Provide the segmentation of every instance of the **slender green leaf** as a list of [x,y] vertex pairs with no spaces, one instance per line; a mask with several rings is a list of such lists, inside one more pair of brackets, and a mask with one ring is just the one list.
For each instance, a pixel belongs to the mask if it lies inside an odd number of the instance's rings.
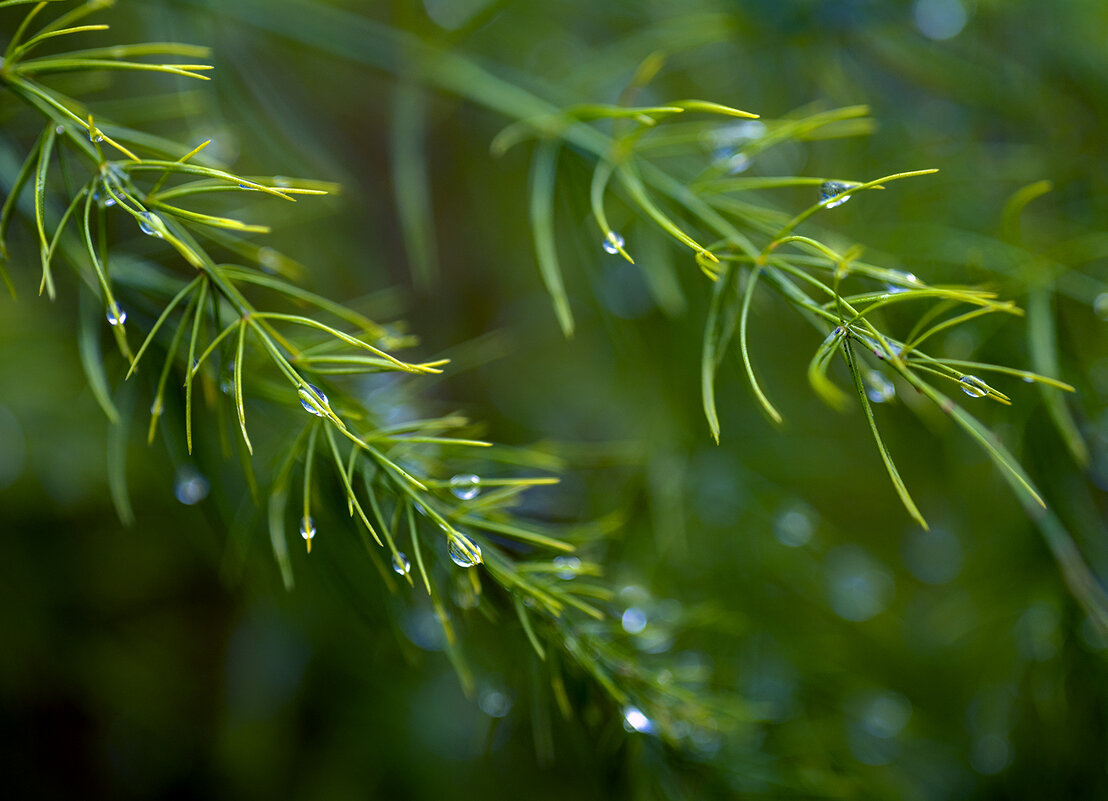
[[81,293],[79,306],[80,322],[78,330],[78,343],[81,362],[92,394],[112,424],[117,424],[120,419],[119,413],[112,400],[100,345],[99,329],[102,319],[95,304],[85,293]]
[[842,350],[847,366],[854,380],[855,387],[869,426],[889,476],[903,505],[909,513],[926,531],[929,527],[909,493],[889,452],[880,434],[875,421],[872,408],[864,386],[861,371],[849,343]]
[[551,297],[556,317],[565,336],[571,339],[574,329],[574,321],[558,258],[554,230],[554,196],[558,154],[560,141],[552,139],[544,139],[537,144],[532,161],[530,179],[530,217],[537,261],[544,284]]
[[763,408],[775,423],[779,424],[783,422],[781,415],[770,402],[762,390],[754,373],[748,349],[748,323],[749,311],[754,291],[763,268],[759,265],[755,267],[747,280],[742,304],[739,325],[740,349],[746,374],[757,399]]

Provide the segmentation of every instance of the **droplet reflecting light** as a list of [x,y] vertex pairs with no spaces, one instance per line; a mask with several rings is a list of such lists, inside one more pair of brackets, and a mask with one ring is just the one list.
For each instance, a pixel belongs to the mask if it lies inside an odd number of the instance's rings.
[[451,493],[461,500],[471,500],[476,497],[480,492],[480,481],[479,477],[473,474],[459,474],[450,479]]
[[482,561],[481,549],[477,544],[459,535],[458,539],[451,537],[449,541],[448,552],[451,559],[456,565],[465,568],[471,568]]
[[[298,394],[303,408],[308,412],[316,416],[323,417],[329,409],[329,402],[327,397],[319,388],[311,384],[307,384],[311,391],[302,386],[298,390]],[[314,392],[315,396],[311,393]]]
[[836,208],[851,199],[851,195],[847,195],[834,200],[830,200],[852,188],[853,185],[836,181],[825,181],[820,185],[819,194],[819,199],[826,209]]
[[624,238],[619,234],[615,232],[610,232],[602,243],[603,248],[607,254],[614,255],[618,253],[625,243]]
[[634,706],[626,706],[622,711],[624,719],[624,726],[627,731],[632,732],[636,732],[648,734],[653,733],[655,729],[653,721],[649,718],[638,708]]
[[891,381],[882,374],[876,371],[870,370],[865,375],[867,385],[866,393],[869,400],[874,403],[885,403],[890,401],[896,396],[896,391],[894,386]]
[[967,395],[973,398],[980,398],[988,395],[988,387],[983,380],[976,376],[966,374],[960,380],[962,391]]
[[107,310],[106,318],[110,325],[115,326],[124,324],[127,318],[127,314],[116,302],[112,302]]
[[553,559],[553,564],[557,571],[557,575],[560,579],[567,580],[574,578],[577,574],[581,567],[581,560],[575,556],[560,556]]
[[392,568],[394,572],[400,575],[407,575],[410,571],[410,561],[406,555],[402,552],[397,552],[392,558]]
[[309,516],[301,519],[300,529],[300,533],[302,537],[306,542],[308,552],[310,553],[312,541],[316,534],[316,529],[313,518]]
[[147,211],[138,214],[138,224],[140,229],[144,234],[158,238],[163,238],[163,234],[161,230],[161,220],[155,213]]

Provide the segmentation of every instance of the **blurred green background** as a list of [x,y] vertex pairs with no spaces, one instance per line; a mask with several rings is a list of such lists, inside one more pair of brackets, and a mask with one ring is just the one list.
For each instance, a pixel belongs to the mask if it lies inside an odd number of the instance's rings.
[[[608,213],[636,249],[637,268],[605,254],[587,205],[591,159],[563,153],[556,207],[559,247],[578,330],[569,342],[561,334],[535,266],[527,209],[529,144],[492,158],[489,142],[511,120],[466,73],[427,70],[426,52],[445,52],[555,105],[616,101],[644,58],[661,50],[666,64],[637,103],[699,96],[778,119],[801,109],[869,104],[876,124],[871,136],[781,145],[751,160],[748,174],[868,177],[931,166],[942,172],[859,198],[835,212],[834,235],[866,245],[868,259],[938,282],[984,284],[1023,305],[1032,290],[1048,285],[1062,378],[1078,388],[1068,402],[1092,456],[1088,469],[1075,463],[1049,419],[1038,388],[1010,380],[1013,407],[975,408],[1038,482],[1098,576],[1108,575],[1108,295],[1108,149],[1108,6],[1097,0],[914,0],[752,0],[319,2],[315,0],[124,0],[88,21],[111,23],[110,41],[186,41],[213,47],[212,85],[116,79],[83,87],[90,106],[189,144],[211,137],[218,156],[244,174],[282,173],[341,182],[342,195],[296,206],[268,241],[309,266],[309,287],[342,301],[367,297],[385,319],[405,318],[427,356],[453,355],[456,368],[420,395],[428,409],[465,409],[500,443],[554,440],[570,466],[559,489],[533,494],[534,512],[565,521],[622,513],[626,524],[594,550],[611,578],[685,610],[695,625],[663,648],[708,676],[702,688],[749,699],[756,720],[678,752],[647,736],[631,736],[583,676],[569,676],[579,715],[563,721],[535,680],[519,629],[468,617],[463,640],[480,671],[476,700],[464,698],[417,597],[390,597],[374,580],[355,584],[325,549],[297,561],[297,589],[285,594],[259,520],[240,513],[244,482],[214,441],[189,462],[173,419],[156,447],[144,446],[147,396],[121,391],[135,423],[114,434],[86,388],[75,341],[76,292],[64,283],[55,304],[36,297],[33,227],[17,225],[11,270],[21,298],[0,300],[0,517],[6,536],[0,564],[0,753],[10,797],[580,798],[765,796],[922,799],[1108,798],[1107,644],[1069,595],[1043,539],[986,457],[946,420],[903,398],[876,411],[886,439],[932,530],[916,528],[897,501],[858,410],[838,415],[810,394],[804,368],[821,337],[769,292],[754,299],[753,354],[761,379],[788,422],[778,430],[759,413],[733,353],[719,372],[722,445],[712,444],[699,402],[699,353],[710,286],[691,259],[616,202]],[[944,353],[1030,366],[1027,320],[988,318],[946,338]],[[0,94],[0,183],[6,192],[35,128]],[[107,493],[105,448],[126,447],[137,524],[120,526]],[[1018,244],[1001,224],[1005,202],[1022,186],[1047,178],[1055,189],[1027,207]],[[643,276],[650,262],[676,263],[682,302],[661,303]],[[211,494],[193,506],[174,497],[197,471]],[[792,190],[772,196],[781,209],[801,211],[813,198]],[[553,720],[553,760],[535,742],[536,721]],[[421,203],[424,187],[433,217],[407,217],[397,209]],[[4,38],[17,26],[21,9],[0,9]]]

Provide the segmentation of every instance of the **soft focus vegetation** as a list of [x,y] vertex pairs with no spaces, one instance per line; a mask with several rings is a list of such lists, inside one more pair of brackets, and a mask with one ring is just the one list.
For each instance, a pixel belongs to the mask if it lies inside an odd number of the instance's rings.
[[[1108,526],[1108,153],[1108,9],[1101,3],[979,0],[545,3],[473,0],[373,3],[312,0],[57,0],[17,32],[33,3],[0,2],[0,39],[35,44],[0,67],[0,163],[8,292],[0,298],[0,518],[8,535],[0,582],[7,657],[0,661],[5,763],[14,795],[111,797],[634,798],[1101,798],[1107,793]],[[39,27],[82,8],[77,30],[33,41]],[[184,70],[103,69],[120,59]],[[309,557],[297,529],[315,527]]]

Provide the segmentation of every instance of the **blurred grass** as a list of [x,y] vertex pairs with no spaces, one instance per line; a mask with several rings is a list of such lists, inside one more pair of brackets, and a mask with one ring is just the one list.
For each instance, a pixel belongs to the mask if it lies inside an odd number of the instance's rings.
[[[748,175],[878,175],[924,163],[942,169],[934,178],[856,200],[835,211],[834,227],[867,246],[866,259],[914,272],[929,283],[982,283],[1032,309],[1033,320],[983,321],[940,342],[943,353],[1053,371],[1079,389],[1064,401],[1091,454],[1087,471],[1073,460],[1038,390],[1015,379],[1002,384],[1014,407],[975,410],[1025,466],[1101,577],[1108,568],[1105,528],[1108,482],[1108,336],[1092,305],[1108,278],[1103,232],[1108,166],[1103,141],[1108,10],[1101,2],[919,2],[473,3],[470,21],[446,30],[427,13],[451,6],[240,0],[234,3],[122,2],[103,15],[115,34],[211,45],[217,67],[209,95],[174,95],[186,122],[162,116],[160,104],[127,106],[124,79],[103,87],[119,114],[199,140],[215,135],[218,156],[250,175],[274,165],[345,185],[342,201],[302,209],[272,236],[273,245],[315,266],[310,289],[346,299],[439,270],[397,303],[432,353],[498,331],[509,352],[436,386],[433,402],[468,409],[505,443],[565,439],[574,469],[564,487],[536,494],[535,509],[558,520],[624,511],[622,535],[599,553],[610,575],[699,612],[708,627],[671,646],[712,667],[714,688],[761,705],[769,719],[663,763],[654,740],[625,737],[612,709],[596,702],[580,676],[566,676],[581,719],[566,723],[529,679],[527,642],[502,636],[497,622],[469,620],[483,670],[516,698],[502,724],[463,700],[442,655],[421,653],[418,614],[386,597],[375,580],[324,549],[298,570],[296,593],[284,596],[260,526],[240,502],[245,490],[215,450],[199,467],[213,482],[212,500],[189,510],[176,503],[165,450],[130,444],[128,473],[137,527],[118,527],[105,482],[107,427],[85,382],[69,327],[77,312],[71,296],[47,305],[13,268],[21,299],[0,313],[0,510],[10,546],[0,572],[8,657],[3,662],[4,758],[15,794],[87,792],[91,796],[518,797],[709,797],[748,792],[883,798],[1098,798],[1105,796],[1105,640],[1081,615],[1036,529],[992,466],[945,418],[898,386],[898,402],[874,407],[882,432],[933,532],[915,528],[891,491],[859,410],[840,416],[811,395],[804,368],[817,343],[811,329],[768,292],[752,298],[752,359],[788,426],[775,430],[756,408],[734,350],[720,364],[716,392],[724,439],[712,445],[699,404],[699,355],[710,289],[687,255],[656,241],[617,204],[610,224],[634,244],[637,270],[606,254],[588,212],[589,164],[571,151],[559,155],[554,231],[576,334],[564,340],[534,261],[525,148],[492,159],[488,145],[513,114],[584,102],[615,102],[643,58],[663,48],[668,64],[637,103],[698,95],[777,118],[804,106],[870,105],[878,126],[871,137],[785,144],[754,157]],[[1023,185],[1047,178],[1056,188],[1024,209],[1018,243],[1002,227],[1004,204]],[[398,80],[423,84],[421,147],[402,133]],[[966,27],[942,42],[920,34],[920,12],[966,9]],[[530,725],[547,715],[555,722],[553,768],[536,758]],[[29,133],[6,119],[0,134],[0,186],[13,176],[12,140]],[[651,267],[677,265],[668,306],[651,294]],[[813,202],[812,187],[781,191],[780,206],[795,213]],[[21,231],[22,252],[34,254],[33,230]],[[245,533],[228,545],[231,520]]]

